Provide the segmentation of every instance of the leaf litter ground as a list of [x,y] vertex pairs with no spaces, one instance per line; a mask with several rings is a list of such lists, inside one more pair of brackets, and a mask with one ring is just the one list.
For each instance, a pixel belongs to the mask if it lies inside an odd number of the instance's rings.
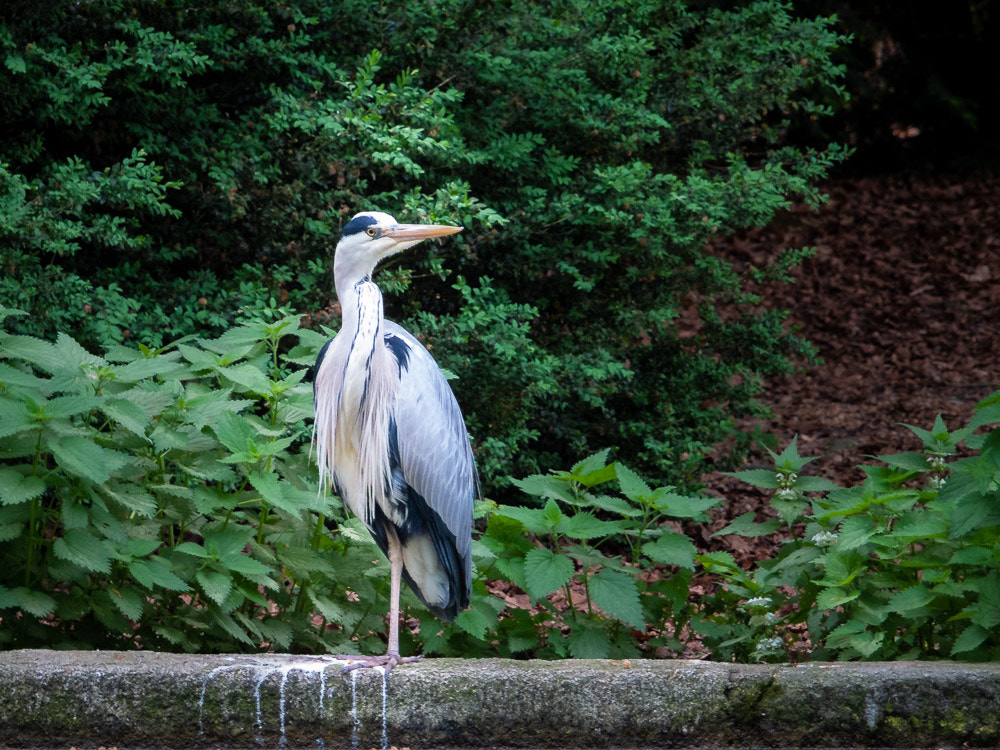
[[[820,456],[807,470],[847,487],[865,478],[857,464],[872,463],[872,456],[922,449],[921,443],[901,422],[929,429],[939,412],[950,430],[966,425],[977,402],[997,389],[1000,368],[1000,176],[981,174],[972,176],[873,177],[836,180],[825,185],[830,202],[817,211],[795,205],[769,226],[719,240],[715,249],[735,263],[761,266],[784,248],[813,246],[817,253],[794,271],[795,283],[760,289],[774,304],[790,310],[790,324],[817,347],[822,361],[796,376],[769,380],[762,398],[774,414],[760,426],[777,437],[782,448],[797,434],[801,455]],[[773,537],[710,539],[710,534],[750,509],[763,521],[767,513],[765,492],[718,474],[705,477],[710,492],[728,499],[716,523],[696,531],[704,548],[727,548],[742,564],[771,555],[778,547]],[[768,467],[763,451],[750,460],[753,466]]]

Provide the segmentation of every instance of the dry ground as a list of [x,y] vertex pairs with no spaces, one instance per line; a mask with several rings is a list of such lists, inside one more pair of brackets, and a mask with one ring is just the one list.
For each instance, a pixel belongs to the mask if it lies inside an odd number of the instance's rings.
[[[796,270],[796,284],[774,289],[790,312],[790,323],[817,346],[824,362],[795,377],[769,381],[763,400],[774,412],[762,428],[777,435],[783,447],[797,434],[801,455],[823,456],[808,469],[846,486],[864,478],[856,464],[872,462],[869,456],[921,449],[921,442],[899,423],[929,428],[939,412],[950,429],[965,425],[976,403],[1000,385],[1000,176],[982,176],[882,177],[834,181],[825,186],[830,202],[817,212],[796,205],[769,227],[722,240],[718,248],[736,262],[760,265],[783,248],[813,246],[817,253]],[[751,508],[766,513],[762,494],[732,479],[716,475],[706,478],[710,490],[727,498],[726,510],[713,529]],[[738,557],[767,555],[767,539],[756,549],[736,540]]]

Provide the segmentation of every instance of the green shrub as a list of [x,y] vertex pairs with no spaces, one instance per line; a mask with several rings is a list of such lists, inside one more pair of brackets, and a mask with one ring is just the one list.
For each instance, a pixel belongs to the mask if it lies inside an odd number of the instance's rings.
[[[844,489],[799,472],[810,459],[799,458],[794,441],[775,461],[775,471],[751,470],[735,474],[754,485],[775,491],[771,502],[778,516],[759,524],[746,515],[719,532],[750,536],[781,531],[787,535],[777,555],[744,573],[725,552],[699,557],[706,570],[726,580],[697,625],[716,659],[785,659],[789,645],[786,625],[806,624],[813,658],[882,660],[952,658],[982,661],[1000,657],[1000,427],[978,435],[975,429],[1000,421],[999,392],[980,403],[969,426],[950,432],[939,417],[930,430],[908,427],[924,442],[924,451],[880,456],[881,465],[863,466],[867,477],[862,484]],[[972,455],[948,462],[962,442]]]
[[[496,638],[499,654],[540,657],[607,658],[638,657],[640,644],[650,653],[661,645],[682,652],[685,644],[679,637],[692,613],[687,600],[696,549],[688,537],[667,524],[680,519],[707,520],[706,511],[719,501],[713,498],[683,496],[666,487],[653,489],[633,471],[619,463],[607,463],[607,449],[576,464],[572,470],[529,476],[515,484],[536,501],[535,507],[495,506],[481,542],[493,554],[485,571],[488,577],[509,581],[529,595],[533,611],[511,608],[499,622]],[[618,494],[607,494],[609,482],[617,484]]]
[[[299,328],[296,318],[236,327],[214,340],[182,340],[162,349],[111,347],[102,357],[90,353],[63,333],[54,341],[0,332],[0,641],[7,647],[146,648],[205,651],[306,648],[320,651],[338,645],[379,650],[384,609],[375,594],[388,567],[369,564],[378,555],[367,534],[318,492],[316,469],[308,457],[311,388],[301,380],[324,337]],[[324,516],[339,523],[332,535],[325,530]],[[350,601],[348,590],[360,594],[363,604]],[[298,345],[280,354],[297,337]]]
[[406,218],[458,222],[469,230],[439,255],[418,251],[380,273],[389,311],[422,334],[445,366],[462,377],[455,384],[476,438],[485,485],[493,494],[519,477],[617,444],[639,471],[677,484],[697,482],[708,448],[731,430],[732,416],[755,411],[762,375],[789,370],[791,361],[812,351],[784,329],[780,301],[757,299],[746,292],[746,279],[780,274],[803,253],[790,250],[764,269],[741,269],[703,250],[711,236],[762,224],[792,200],[820,201],[815,185],[845,153],[835,146],[823,152],[785,142],[784,132],[801,119],[821,117],[843,96],[829,52],[842,42],[828,19],[795,19],[780,2],[764,1],[725,11],[674,0],[468,3],[464,0],[266,4],[245,0],[182,2],[29,3],[18,0],[0,10],[1,81],[6,99],[0,114],[0,304],[27,310],[16,332],[52,338],[62,330],[88,346],[138,341],[151,348],[185,335],[217,336],[236,323],[331,307],[330,257],[343,215],[374,206]]
[[[138,648],[197,651],[280,649],[381,652],[388,593],[388,566],[361,524],[319,492],[316,468],[309,455],[312,396],[304,377],[325,337],[300,327],[296,317],[235,327],[215,340],[184,339],[162,348],[114,346],[98,357],[63,333],[54,341],[0,331],[0,643],[7,647]],[[474,545],[477,572],[471,607],[450,624],[439,624],[406,589],[403,607],[423,622],[419,635],[404,629],[404,648],[442,654],[589,656],[636,653],[635,633],[647,623],[688,616],[685,600],[695,550],[685,536],[659,525],[668,518],[701,518],[714,500],[685,498],[664,489],[654,491],[624,466],[606,463],[607,450],[578,464],[573,471],[531,476],[517,484],[529,495],[547,500],[543,509],[480,505],[480,516],[491,512],[485,536]],[[486,589],[486,578],[506,580],[525,589],[539,612],[511,609]],[[558,609],[546,596],[558,589],[567,591],[572,578],[587,590],[587,610]],[[638,574],[657,562],[680,572],[649,581]],[[623,497],[594,493],[597,488],[617,479]],[[20,313],[0,308],[0,325]],[[529,544],[525,532],[537,535],[550,546]],[[611,540],[616,550],[599,550]]]
[[[163,348],[113,346],[98,357],[63,333],[53,341],[0,331],[0,643],[6,647],[147,648],[196,651],[291,650],[381,653],[388,600],[388,566],[359,522],[320,492],[310,454],[311,391],[304,376],[326,336],[301,328],[296,317],[237,326],[216,339],[183,339]],[[910,428],[924,440],[925,451],[880,457],[885,465],[866,467],[866,482],[847,489],[801,472],[807,463],[793,443],[774,457],[775,469],[737,472],[736,476],[772,491],[775,517],[760,523],[747,513],[718,534],[787,534],[776,556],[744,572],[726,552],[698,553],[679,524],[702,521],[719,499],[681,495],[669,487],[654,487],[602,450],[567,470],[527,476],[515,484],[529,498],[524,506],[479,503],[486,529],[472,545],[476,571],[471,607],[450,624],[439,624],[405,588],[403,610],[422,622],[418,633],[404,628],[403,649],[434,654],[530,657],[625,657],[682,651],[697,635],[719,660],[784,660],[791,634],[808,633],[812,658],[866,659],[934,658],[997,659],[1000,627],[1000,427],[979,435],[974,430],[1000,421],[1000,391],[982,403],[970,426],[950,433],[939,419],[930,431]],[[723,585],[694,601],[688,589],[697,567]],[[531,608],[512,607],[491,591],[525,592]],[[963,441],[971,455],[947,463]],[[0,308],[0,326],[18,313]]]

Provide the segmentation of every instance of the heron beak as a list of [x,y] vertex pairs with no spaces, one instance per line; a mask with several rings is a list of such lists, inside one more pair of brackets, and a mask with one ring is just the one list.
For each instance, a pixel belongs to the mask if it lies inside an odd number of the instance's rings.
[[414,242],[430,238],[446,236],[460,232],[462,227],[447,225],[399,224],[382,232],[382,236],[390,238],[399,242]]

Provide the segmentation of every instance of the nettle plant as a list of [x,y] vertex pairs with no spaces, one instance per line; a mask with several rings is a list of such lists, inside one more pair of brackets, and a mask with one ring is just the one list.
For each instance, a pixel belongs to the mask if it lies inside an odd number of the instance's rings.
[[[640,656],[640,642],[650,651],[661,645],[680,652],[685,646],[679,635],[691,615],[687,595],[695,563],[695,548],[690,539],[670,524],[684,519],[707,520],[706,511],[719,502],[717,498],[683,496],[666,487],[653,488],[622,463],[608,463],[608,449],[577,463],[571,470],[537,474],[514,483],[535,501],[526,507],[495,505],[481,543],[492,555],[484,563],[487,575],[513,582],[530,597],[531,608],[510,609],[497,625],[496,641],[499,654],[542,657],[617,658]],[[619,493],[612,494],[608,486],[616,484]]]
[[[980,403],[970,425],[950,432],[939,416],[930,430],[906,426],[923,441],[923,451],[880,456],[881,465],[862,466],[867,478],[858,486],[842,488],[799,472],[812,459],[799,457],[794,440],[775,460],[775,471],[753,470],[734,474],[753,485],[775,491],[771,502],[778,516],[760,524],[744,515],[719,532],[751,536],[786,530],[789,535],[774,558],[760,562],[754,570],[745,573],[723,552],[699,557],[706,570],[720,576],[726,583],[707,603],[705,613],[696,625],[716,659],[785,660],[790,646],[788,626],[806,625],[813,659],[934,659],[995,660],[1000,652],[1000,427],[978,435],[977,429],[1000,421],[1000,391]],[[950,461],[962,442],[972,455]]]
[[[315,468],[309,456],[312,387],[304,379],[326,335],[300,328],[296,317],[247,323],[211,340],[187,338],[161,348],[111,346],[99,357],[63,333],[54,341],[0,331],[0,641],[5,647],[146,648],[194,651],[312,650],[379,652],[388,593],[388,566],[361,524],[319,491]],[[715,499],[683,497],[666,488],[653,489],[622,464],[608,464],[606,450],[563,472],[530,476],[517,484],[545,506],[523,508],[480,503],[476,512],[489,518],[484,537],[473,545],[477,569],[471,607],[450,624],[436,622],[407,589],[402,602],[409,618],[421,626],[403,629],[403,648],[441,654],[584,656],[637,655],[639,639],[680,650],[684,645],[669,632],[645,636],[646,624],[688,619],[687,592],[696,553],[691,542],[665,521],[702,518]],[[510,609],[487,588],[487,580],[514,582],[530,595],[535,610]],[[669,568],[673,575],[645,575],[652,567]],[[597,491],[616,481],[621,496]],[[557,591],[579,606],[567,608],[557,601]],[[0,323],[20,312],[0,308]]]
[[[0,331],[0,628],[0,642],[9,647],[153,648],[194,651],[276,649],[375,649],[384,609],[385,567],[367,533],[318,491],[315,468],[308,457],[311,388],[304,378],[325,336],[299,328],[297,317],[240,326],[213,340],[186,339],[160,349],[113,346],[102,356],[90,353],[64,333],[54,342]],[[16,311],[0,310],[4,319]]]

